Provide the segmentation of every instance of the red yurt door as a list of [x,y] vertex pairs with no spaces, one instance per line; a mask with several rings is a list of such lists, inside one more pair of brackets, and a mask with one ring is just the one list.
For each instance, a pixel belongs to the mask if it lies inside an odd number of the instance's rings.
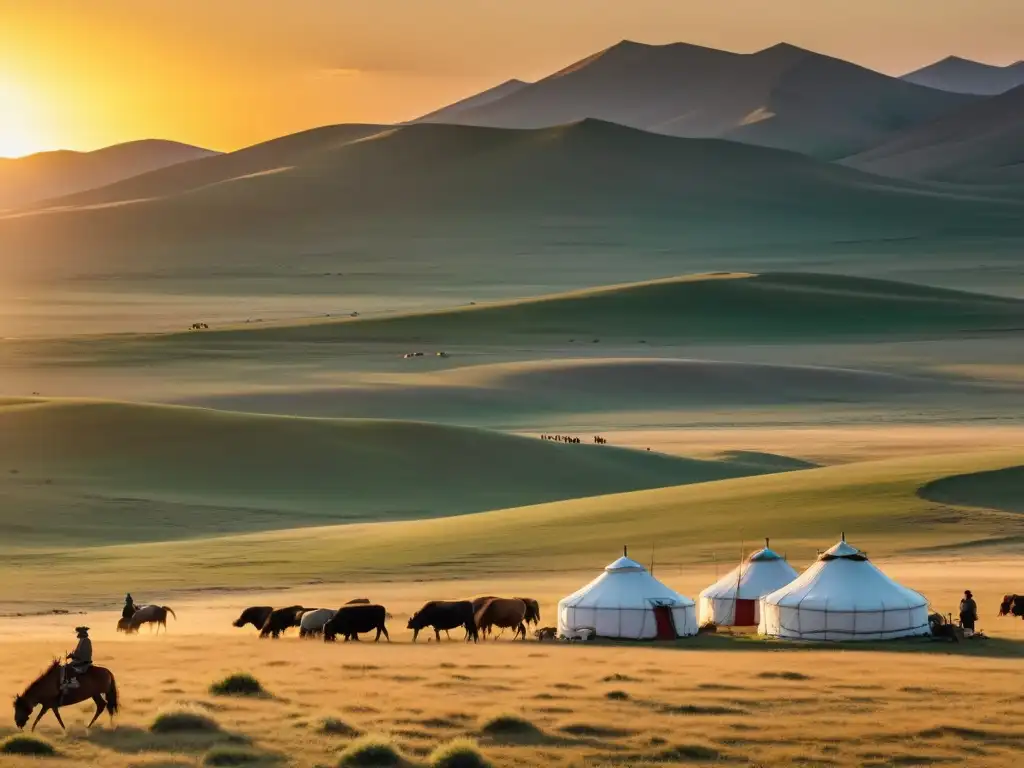
[[737,599],[735,609],[735,618],[734,622],[735,626],[753,626],[757,624],[755,617],[755,610],[756,604],[754,600],[744,599]]
[[653,609],[656,622],[657,639],[662,640],[674,640],[678,637],[674,622],[671,608],[664,606],[655,606]]

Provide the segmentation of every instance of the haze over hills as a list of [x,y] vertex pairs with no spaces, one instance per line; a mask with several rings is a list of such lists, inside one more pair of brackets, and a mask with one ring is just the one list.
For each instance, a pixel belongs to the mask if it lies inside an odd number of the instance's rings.
[[151,170],[218,154],[209,150],[172,141],[156,140],[143,140],[120,144],[89,152],[58,151],[41,153],[13,159],[0,158],[0,209],[21,207],[49,198],[66,195],[107,185]]
[[871,172],[901,177],[972,183],[1007,184],[1024,183],[1024,84],[1009,91],[966,106],[934,121],[908,130],[879,146],[845,161],[849,165]]
[[1024,61],[1001,67],[954,56],[950,56],[932,64],[902,76],[903,80],[921,85],[953,92],[982,95],[993,95],[1005,92],[1024,83]]
[[655,132],[684,137],[719,137],[759,145],[790,149],[830,160],[866,149],[896,131],[927,121],[969,101],[973,97],[922,87],[840,60],[783,43],[748,55],[680,43],[657,46],[624,41],[536,82],[516,89],[499,99],[486,98],[483,104],[438,111],[421,119],[483,126],[525,128],[547,127],[591,117]]
[[[578,277],[579,256],[594,265],[613,258],[626,274],[645,275],[640,253],[655,253],[662,262],[685,248],[756,246],[755,254],[772,247],[854,240],[1024,234],[1020,201],[985,199],[882,178],[788,152],[717,140],[686,139],[649,133],[594,119],[548,129],[519,130],[424,124],[393,128],[343,126],[289,137],[235,153],[191,162],[47,205],[47,209],[0,219],[0,271],[46,280],[48,276],[216,274],[315,274],[323,290],[323,273],[422,274],[426,262],[438,280],[495,280],[499,272],[523,281],[534,267],[571,269]],[[625,243],[634,257],[621,262]]]

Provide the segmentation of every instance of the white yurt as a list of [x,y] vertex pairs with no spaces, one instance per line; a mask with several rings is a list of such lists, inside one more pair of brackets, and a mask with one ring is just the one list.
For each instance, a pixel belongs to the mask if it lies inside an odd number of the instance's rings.
[[763,598],[761,602],[759,632],[764,635],[787,639],[838,641],[878,640],[930,634],[927,600],[920,594],[893,581],[869,561],[866,555],[846,542],[845,535],[841,541],[818,557],[817,562],[789,584]]
[[712,623],[718,626],[756,627],[760,620],[760,599],[797,579],[798,574],[781,555],[770,549],[768,538],[764,548],[753,553],[743,562],[716,582],[701,592],[699,602],[700,625]]
[[573,637],[591,632],[598,637],[628,639],[673,639],[697,634],[697,615],[694,601],[677,593],[659,581],[641,565],[627,556],[624,549],[624,555],[606,567],[601,575],[579,590],[558,602],[558,631],[560,635]]

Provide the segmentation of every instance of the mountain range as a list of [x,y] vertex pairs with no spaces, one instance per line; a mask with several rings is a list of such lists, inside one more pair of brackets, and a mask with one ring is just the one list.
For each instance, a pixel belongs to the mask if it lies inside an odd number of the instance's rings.
[[160,140],[141,140],[116,145],[90,152],[57,151],[40,153],[20,158],[0,158],[0,209],[24,206],[38,201],[99,187],[155,169],[216,154],[209,150],[177,142]]
[[932,64],[904,75],[901,79],[912,83],[953,92],[981,95],[994,95],[1002,93],[1024,84],[1024,61],[1001,67],[970,60],[954,56],[950,56]]
[[549,127],[591,117],[653,132],[682,137],[714,137],[801,152],[825,159],[840,158],[868,149],[900,131],[934,119],[978,97],[924,87],[837,59],[783,43],[748,55],[686,44],[652,45],[624,41],[534,83],[506,85],[425,116],[421,121],[510,128]]

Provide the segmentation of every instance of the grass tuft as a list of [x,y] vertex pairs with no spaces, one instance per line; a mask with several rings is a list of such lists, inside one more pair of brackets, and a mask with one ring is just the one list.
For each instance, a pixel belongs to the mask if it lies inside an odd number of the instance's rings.
[[248,673],[235,673],[214,683],[210,687],[210,694],[221,696],[236,696],[265,697],[270,696],[256,677]]
[[219,746],[212,749],[203,757],[203,766],[239,766],[250,765],[259,762],[262,758],[256,753],[243,748],[231,746]]
[[13,755],[21,755],[41,757],[52,757],[58,754],[57,750],[47,742],[37,737],[29,735],[13,735],[0,743],[0,754]]
[[185,707],[179,707],[158,713],[150,725],[150,732],[160,734],[183,733],[212,733],[221,731],[219,724],[210,716],[196,709]]
[[361,737],[352,742],[344,751],[339,762],[340,768],[387,768],[393,766],[401,766],[404,762],[401,753],[389,737],[379,734],[372,734]]
[[537,733],[538,729],[533,723],[519,715],[508,713],[503,713],[491,717],[481,726],[481,732],[491,736],[514,735],[523,735]]
[[459,738],[437,747],[430,756],[428,762],[430,768],[490,768],[491,764],[481,753],[475,741],[465,738]]
[[334,717],[324,717],[317,722],[316,729],[319,733],[326,735],[349,737],[359,736],[360,731],[342,720]]
[[781,672],[763,672],[758,674],[757,676],[762,679],[776,679],[794,681],[801,681],[812,680],[811,676],[802,673],[790,671],[785,671]]
[[630,696],[627,692],[620,690],[613,690],[606,693],[605,696],[607,699],[615,701],[622,701],[629,700]]

